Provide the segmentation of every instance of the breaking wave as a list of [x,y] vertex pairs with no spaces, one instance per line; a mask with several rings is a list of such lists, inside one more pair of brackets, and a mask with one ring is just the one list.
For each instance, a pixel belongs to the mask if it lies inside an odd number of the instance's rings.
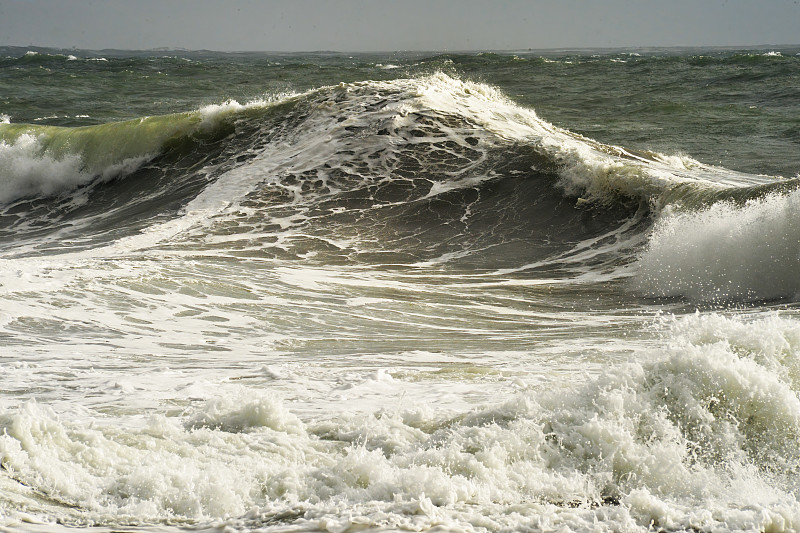
[[[243,105],[233,102],[193,112],[78,128],[0,124],[0,200],[7,204],[0,216],[6,223],[0,237],[24,252],[49,249],[66,238],[92,246],[145,232],[169,236],[166,242],[145,239],[146,245],[226,247],[230,253],[286,257],[315,257],[319,260],[414,264],[438,261],[528,272],[555,268],[573,274],[593,271],[614,277],[636,276],[635,289],[650,297],[679,296],[700,300],[793,298],[799,290],[789,274],[797,265],[797,229],[792,217],[798,180],[745,174],[703,164],[692,159],[607,145],[554,126],[487,85],[463,81],[440,73],[420,78],[345,84]],[[29,233],[35,237],[30,247],[19,248],[19,239]],[[767,226],[772,229],[763,245],[756,242]],[[756,276],[767,261],[770,275]]]

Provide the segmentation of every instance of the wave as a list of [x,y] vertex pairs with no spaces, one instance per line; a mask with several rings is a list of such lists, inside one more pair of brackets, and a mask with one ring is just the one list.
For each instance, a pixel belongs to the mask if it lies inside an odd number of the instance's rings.
[[[349,119],[358,122],[362,139],[368,133],[386,136],[410,146],[412,139],[396,136],[401,133],[419,137],[426,130],[405,130],[378,128],[381,121],[386,125],[386,112],[414,121],[414,114],[448,115],[448,119],[463,127],[475,126],[480,139],[455,135],[449,140],[474,145],[478,141],[501,143],[523,143],[541,155],[538,163],[546,171],[559,173],[564,190],[571,195],[585,194],[596,200],[615,195],[652,201],[676,185],[689,182],[698,187],[713,189],[748,186],[772,181],[767,178],[738,173],[704,165],[687,157],[676,157],[606,145],[556,127],[539,118],[534,111],[517,106],[498,91],[488,86],[458,80],[441,73],[419,79],[359,83],[319,89],[305,94],[285,97],[285,101],[301,99],[307,106],[315,106],[314,112],[303,118],[308,122],[301,133],[310,139],[332,132],[342,138],[356,127],[346,125],[337,131],[325,122],[335,120],[337,125]],[[125,122],[73,128],[2,123],[0,141],[9,153],[17,146],[22,160],[35,155],[56,163],[66,159],[80,159],[75,169],[88,177],[74,182],[83,185],[86,179],[108,172],[110,168],[128,159],[149,159],[163,151],[169,143],[205,133],[238,119],[263,120],[263,113],[251,112],[276,103],[260,101],[243,106],[233,101],[217,106],[208,106],[196,112],[145,118]],[[13,171],[2,180],[13,184],[2,200],[12,200],[37,189],[28,185],[23,177],[14,178]],[[436,138],[459,132],[449,131],[442,122],[443,129],[430,132]],[[361,111],[346,118],[343,111]],[[61,192],[70,186],[46,188]],[[341,102],[343,95],[347,105],[333,105]]]
[[225,119],[243,107],[234,102],[228,104],[206,107],[197,112],[144,118],[122,122],[73,128],[10,123],[9,119],[0,125],[0,178],[0,202],[5,203],[25,197],[60,195],[97,180],[102,181],[132,173],[144,163],[167,150],[191,138],[209,138],[227,133],[223,130]]
[[[40,237],[43,224],[30,224],[30,217],[64,218],[84,236],[102,225],[104,236],[119,237],[108,226],[122,225],[129,236],[152,224],[164,224],[169,246],[204,246],[211,241],[232,253],[284,257],[316,257],[320,261],[359,261],[416,264],[442,258],[460,258],[456,263],[485,269],[508,268],[534,273],[539,267],[612,269],[622,276],[639,275],[636,289],[647,295],[739,299],[793,297],[797,291],[791,281],[746,283],[740,273],[758,265],[733,252],[737,246],[755,244],[757,231],[741,240],[727,239],[728,268],[706,269],[702,261],[721,262],[700,239],[673,240],[713,218],[720,230],[742,214],[765,210],[768,202],[792,202],[799,180],[746,174],[703,164],[693,159],[608,145],[554,126],[491,87],[438,73],[419,78],[344,84],[242,105],[232,102],[191,112],[80,128],[0,124],[1,196],[14,240],[32,226]],[[774,237],[787,242],[787,251],[773,256],[776,271],[791,272],[794,228],[788,221]],[[578,251],[585,242],[603,242],[588,264]],[[707,282],[690,281],[705,271],[709,273]],[[753,245],[751,259],[763,255],[763,249]],[[48,195],[56,196],[57,217]],[[638,270],[626,267],[638,261]]]
[[205,107],[193,112],[143,118],[129,121],[73,128],[9,123],[0,124],[0,194],[5,204],[0,210],[0,241],[22,251],[31,247],[49,249],[65,238],[80,246],[92,246],[105,241],[141,231],[154,222],[172,217],[211,180],[250,157],[248,144],[258,141],[248,132],[259,127],[253,120],[247,124],[249,110],[256,109],[260,116],[269,116],[269,103],[265,101],[243,106],[233,101]]
[[[100,61],[105,62],[109,60],[96,54],[95,52],[58,49],[50,49],[34,47],[36,49],[29,49],[21,47],[7,46],[0,46],[0,53],[5,55],[0,57],[0,66],[5,67],[18,67],[46,65],[52,63],[62,63],[65,61]],[[73,55],[80,52],[83,57]]]
[[750,65],[774,62],[777,61],[791,62],[797,59],[791,56],[791,52],[786,51],[782,52],[777,50],[764,50],[762,51],[751,51],[720,55],[696,55],[687,57],[689,64],[696,65],[724,64],[743,65]]
[[495,529],[541,528],[542,522],[578,532],[608,521],[634,528],[795,531],[800,524],[796,472],[799,467],[800,403],[797,398],[800,338],[797,322],[770,315],[750,319],[713,314],[691,315],[665,325],[666,349],[654,349],[649,361],[613,367],[587,382],[551,391],[527,390],[504,402],[463,413],[439,413],[425,407],[336,416],[329,420],[299,420],[278,397],[242,387],[238,394],[226,388],[226,396],[196,402],[181,414],[137,420],[74,421],[34,402],[0,410],[0,461],[5,494],[18,499],[17,509],[45,509],[68,524],[229,522],[237,528],[287,524],[344,528],[355,513],[358,526],[426,528],[441,525]]

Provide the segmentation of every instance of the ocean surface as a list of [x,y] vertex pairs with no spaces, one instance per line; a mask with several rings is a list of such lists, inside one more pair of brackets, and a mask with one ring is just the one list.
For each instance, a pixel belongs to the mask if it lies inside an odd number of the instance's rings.
[[476,53],[304,54],[85,51],[0,47],[0,532],[245,531],[629,532],[648,531],[799,531],[800,520],[800,48],[670,49]]

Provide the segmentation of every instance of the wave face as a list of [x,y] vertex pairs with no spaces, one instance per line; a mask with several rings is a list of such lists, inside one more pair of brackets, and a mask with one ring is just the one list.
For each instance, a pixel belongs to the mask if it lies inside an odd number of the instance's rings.
[[[14,74],[0,80],[11,104],[0,108],[0,529],[44,532],[93,527],[105,530],[366,531],[796,530],[800,527],[800,181],[790,151],[775,160],[776,148],[792,144],[796,100],[782,98],[797,79],[799,59],[790,50],[661,53],[399,55],[148,53],[0,49],[0,67]],[[706,157],[726,138],[732,151],[750,139],[754,154],[768,126],[776,127],[764,156],[739,154],[738,171],[689,150],[671,150],[673,141]],[[686,85],[675,81],[709,77],[748,96],[713,107],[716,86]],[[124,92],[80,92],[71,77],[110,79]],[[752,97],[770,87],[774,98],[768,113]],[[660,98],[639,81],[659,80]],[[729,131],[702,118],[732,122]],[[660,140],[640,143],[644,130]],[[743,132],[743,120],[763,122]]]

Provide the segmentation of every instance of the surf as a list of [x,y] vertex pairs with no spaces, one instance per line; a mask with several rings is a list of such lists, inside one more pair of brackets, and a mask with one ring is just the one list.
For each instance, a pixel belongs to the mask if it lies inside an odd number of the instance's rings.
[[[7,474],[21,484],[10,492],[25,500],[32,498],[25,487],[37,487],[35,506],[58,508],[63,520],[78,527],[108,520],[182,525],[189,521],[219,520],[237,527],[292,523],[312,528],[337,519],[348,525],[432,527],[441,521],[486,527],[488,515],[494,528],[546,519],[578,531],[610,517],[636,527],[752,529],[793,530],[800,517],[793,491],[800,457],[794,445],[800,433],[800,402],[797,397],[797,323],[771,314],[747,319],[713,314],[687,316],[663,324],[662,334],[672,345],[654,350],[648,360],[615,366],[584,382],[551,390],[528,389],[481,409],[446,414],[422,406],[336,416],[330,419],[301,422],[276,395],[228,384],[226,397],[207,390],[208,399],[195,402],[178,415],[127,420],[136,430],[115,420],[76,421],[33,402],[0,411],[0,459]],[[360,515],[350,525],[346,509],[356,504]],[[698,502],[711,513],[697,513]],[[391,375],[373,378],[389,382]]]
[[[2,110],[6,150],[37,170],[18,178],[0,209],[0,336],[4,386],[0,399],[0,528],[48,532],[71,529],[202,530],[618,530],[797,530],[800,340],[795,295],[798,192],[793,156],[778,149],[793,139],[792,117],[746,107],[777,76],[786,87],[794,81],[774,69],[793,68],[794,57],[758,59],[733,109],[710,88],[675,81],[740,75],[736,60],[693,71],[693,58],[614,53],[544,59],[520,52],[518,59],[495,55],[343,57],[186,54],[189,60],[138,55],[92,63],[55,55],[11,64],[44,81],[58,68],[63,84]],[[86,78],[118,81],[105,109],[87,109]],[[727,119],[725,143],[702,121],[708,116]],[[777,130],[769,140],[741,125],[750,120]],[[126,100],[148,88],[160,101]],[[14,76],[19,96],[32,86],[27,78]],[[738,152],[743,138],[754,150]]]

